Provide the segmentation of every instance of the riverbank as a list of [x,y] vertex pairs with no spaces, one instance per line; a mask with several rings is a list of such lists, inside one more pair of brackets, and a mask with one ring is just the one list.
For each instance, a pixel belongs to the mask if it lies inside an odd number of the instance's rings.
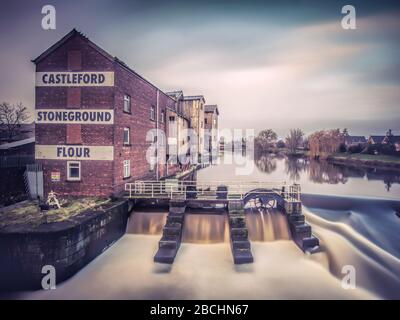
[[332,163],[337,164],[345,165],[355,167],[364,166],[364,167],[384,169],[391,170],[396,170],[400,171],[400,157],[385,155],[373,155],[357,153],[353,154],[343,153],[338,153],[328,157],[327,160]]

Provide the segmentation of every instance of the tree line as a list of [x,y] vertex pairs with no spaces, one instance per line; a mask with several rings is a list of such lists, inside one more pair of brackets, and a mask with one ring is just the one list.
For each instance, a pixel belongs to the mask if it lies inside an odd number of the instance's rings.
[[306,137],[304,133],[300,128],[291,129],[285,138],[279,140],[277,134],[271,129],[262,130],[255,139],[255,148],[258,153],[270,153],[285,152],[289,155],[294,155],[307,153],[311,158],[326,158],[338,152],[377,154],[377,153],[395,155],[399,155],[394,146],[390,144],[383,144],[379,145],[373,144],[358,144],[346,146],[345,142],[345,138],[348,134],[347,128],[340,132],[340,129],[322,130],[317,131]]

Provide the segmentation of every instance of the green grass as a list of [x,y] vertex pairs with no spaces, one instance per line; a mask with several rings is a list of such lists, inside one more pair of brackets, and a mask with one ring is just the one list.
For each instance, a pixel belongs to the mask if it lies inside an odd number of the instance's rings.
[[400,157],[393,156],[387,155],[374,155],[357,153],[353,154],[343,153],[337,153],[332,156],[332,157],[338,159],[352,159],[368,161],[379,161],[389,163],[393,163],[400,164]]

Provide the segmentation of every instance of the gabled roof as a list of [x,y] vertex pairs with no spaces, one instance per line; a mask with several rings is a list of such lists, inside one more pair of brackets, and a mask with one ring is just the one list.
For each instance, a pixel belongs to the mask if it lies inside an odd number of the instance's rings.
[[200,100],[203,99],[201,100],[205,101],[205,99],[203,95],[194,95],[192,96],[184,96],[183,100],[188,101],[196,100]]
[[400,143],[400,136],[390,135],[392,136],[386,136],[384,140],[385,140],[385,143],[393,144],[398,143]]
[[355,143],[366,143],[367,141],[365,137],[366,136],[352,136],[348,135],[350,136],[345,136],[345,142],[350,144]]
[[182,96],[183,98],[183,91],[179,90],[179,91],[166,92],[166,94],[176,100],[179,100]]
[[80,32],[74,28],[66,35],[36,58],[31,61],[36,64],[37,64],[53,52],[64,44],[70,39],[75,36],[81,37],[90,46],[96,50],[106,58],[113,62],[117,63],[119,65],[129,72],[133,74],[153,87],[168,97],[171,97],[165,93],[160,89],[142,76],[129,67],[126,63],[116,57],[114,57],[101,48]]
[[205,105],[204,108],[205,112],[209,113],[213,113],[215,112],[218,116],[219,114],[218,106],[216,105]]
[[374,141],[374,143],[382,143],[383,139],[387,136],[375,135],[371,135],[369,139]]
[[80,32],[78,31],[74,28],[67,34],[57,42],[41,54],[36,58],[31,61],[36,64],[37,64],[69,40],[75,36],[79,36],[80,37],[104,56],[112,61],[114,58],[104,50],[91,41],[84,35]]

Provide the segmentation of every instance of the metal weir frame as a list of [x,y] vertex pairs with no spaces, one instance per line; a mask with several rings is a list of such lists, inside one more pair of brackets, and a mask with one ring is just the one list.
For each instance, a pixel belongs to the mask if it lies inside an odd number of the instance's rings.
[[147,181],[139,180],[132,183],[125,183],[125,189],[128,198],[137,199],[166,199],[218,201],[225,200],[243,200],[248,194],[269,195],[279,195],[283,199],[290,202],[295,202],[300,201],[301,188],[299,184],[289,184],[284,181],[278,181],[271,182],[265,181],[255,181],[251,182],[245,181],[226,181],[222,180],[216,181],[189,181],[174,179],[167,179],[158,181]]

